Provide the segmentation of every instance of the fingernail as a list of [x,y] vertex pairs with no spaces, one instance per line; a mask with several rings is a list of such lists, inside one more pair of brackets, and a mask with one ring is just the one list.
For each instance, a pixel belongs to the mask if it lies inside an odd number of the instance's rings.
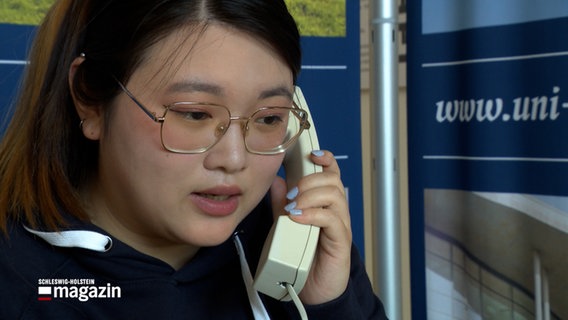
[[292,209],[294,210],[290,210],[289,213],[290,215],[297,216],[302,215],[303,211],[302,213],[302,210],[298,209]]
[[284,207],[284,210],[288,212],[291,212],[296,207],[297,203],[296,202],[292,202],[290,203]]
[[325,154],[324,151],[318,150],[314,150],[311,152],[314,156],[319,157],[321,157]]
[[288,192],[286,196],[288,200],[293,200],[298,195],[299,191],[298,187],[294,187]]

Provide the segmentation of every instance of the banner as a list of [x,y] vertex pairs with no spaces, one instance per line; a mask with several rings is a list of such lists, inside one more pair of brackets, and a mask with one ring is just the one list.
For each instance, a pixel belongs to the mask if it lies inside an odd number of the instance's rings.
[[[362,256],[364,252],[364,235],[361,128],[360,44],[359,2],[342,0],[285,0],[298,23],[302,38],[303,65],[298,82],[302,89],[315,121],[321,148],[332,151],[335,155],[341,170],[341,174],[348,196],[354,242]],[[303,3],[296,7],[297,2]],[[314,19],[319,16],[321,20]],[[314,33],[314,29],[320,30]],[[314,11],[308,10],[313,7]]]
[[568,259],[566,253],[568,245],[568,43],[568,2],[560,0],[532,1],[528,0],[478,1],[424,0],[407,2],[408,115],[411,269],[413,317],[422,319],[426,313],[429,319],[568,319]]

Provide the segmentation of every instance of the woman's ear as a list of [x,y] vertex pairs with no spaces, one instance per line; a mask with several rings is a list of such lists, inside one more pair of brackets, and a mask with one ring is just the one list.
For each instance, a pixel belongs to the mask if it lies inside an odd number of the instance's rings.
[[78,69],[85,60],[86,58],[83,53],[80,57],[75,58],[71,64],[69,71],[69,87],[72,99],[79,117],[82,120],[76,125],[80,125],[82,132],[87,139],[94,140],[99,140],[101,136],[103,124],[103,114],[101,106],[92,105],[88,105],[76,97],[74,85],[74,79]]

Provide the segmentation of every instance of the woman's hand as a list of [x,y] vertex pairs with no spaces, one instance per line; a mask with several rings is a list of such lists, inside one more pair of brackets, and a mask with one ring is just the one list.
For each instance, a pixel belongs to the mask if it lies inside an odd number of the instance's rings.
[[303,177],[299,182],[296,190],[288,190],[289,201],[286,197],[286,187],[283,179],[277,178],[273,184],[271,193],[275,215],[286,214],[284,207],[292,201],[296,204],[292,211],[298,215],[290,215],[291,219],[299,223],[317,226],[321,228],[317,251],[306,283],[299,295],[304,304],[320,304],[338,298],[347,288],[350,270],[350,260],[352,237],[348,204],[344,188],[340,178],[340,169],[332,153],[328,152],[316,151],[311,156],[314,163],[322,166],[323,172]]

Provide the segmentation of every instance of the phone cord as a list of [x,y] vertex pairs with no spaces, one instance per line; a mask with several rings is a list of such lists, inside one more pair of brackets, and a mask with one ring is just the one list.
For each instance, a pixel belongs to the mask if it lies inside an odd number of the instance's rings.
[[296,307],[297,308],[302,320],[307,320],[308,318],[306,311],[302,303],[292,285],[288,283],[284,283],[288,291],[288,293],[292,299]]

